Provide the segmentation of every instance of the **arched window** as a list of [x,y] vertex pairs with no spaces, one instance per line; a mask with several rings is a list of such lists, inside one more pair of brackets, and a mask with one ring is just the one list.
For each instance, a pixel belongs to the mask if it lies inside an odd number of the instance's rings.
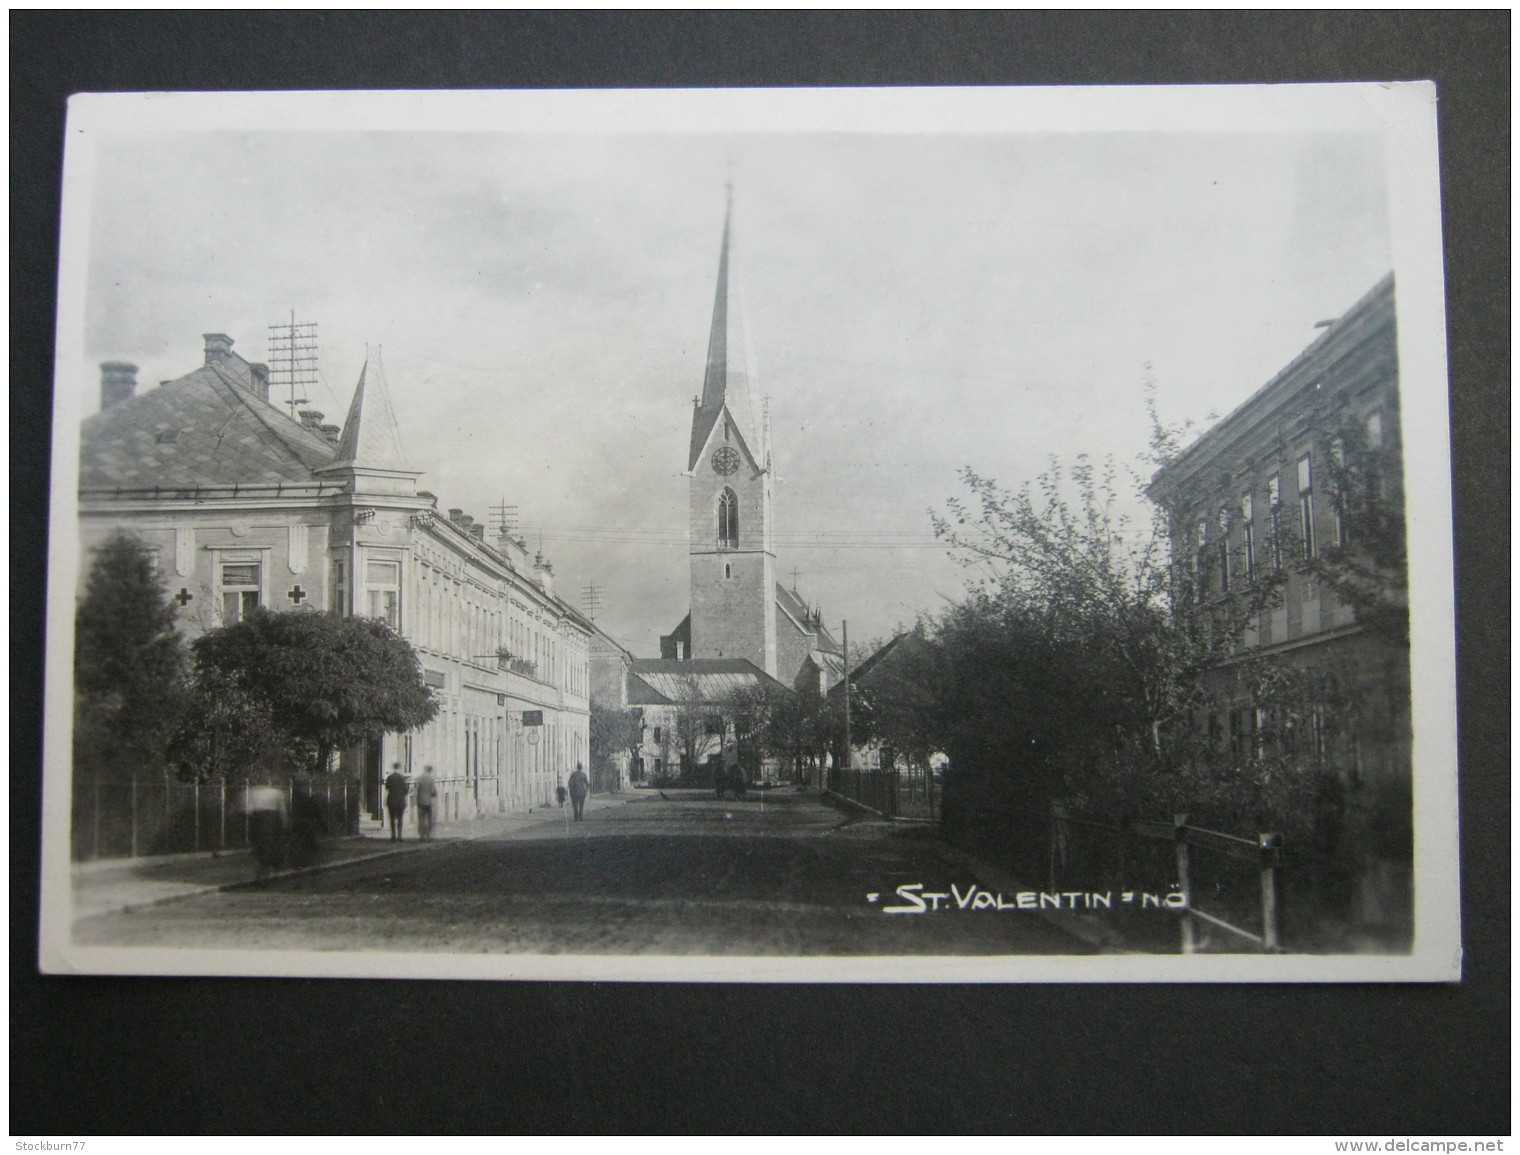
[[730,488],[725,488],[718,499],[718,542],[720,546],[736,547],[738,543],[738,503],[736,495]]

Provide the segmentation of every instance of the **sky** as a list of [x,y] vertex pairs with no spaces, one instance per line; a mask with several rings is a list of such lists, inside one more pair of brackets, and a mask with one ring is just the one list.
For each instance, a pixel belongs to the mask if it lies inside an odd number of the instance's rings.
[[[1244,401],[1392,268],[1383,155],[1375,133],[1166,131],[1043,133],[269,131],[115,132],[99,139],[89,213],[84,338],[86,363],[122,358],[139,364],[140,390],[199,366],[204,332],[227,332],[248,360],[268,360],[268,327],[290,317],[318,323],[320,378],[310,403],[341,423],[366,356],[379,360],[420,485],[483,521],[500,502],[516,505],[520,530],[555,563],[557,592],[578,607],[588,584],[602,587],[597,623],[639,656],[650,656],[688,609],[685,467],[693,398],[701,390],[728,180],[733,179],[734,256],[774,444],[777,574],[855,639],[884,638],[961,595],[969,576],[934,540],[928,513],[961,492],[964,467],[1014,488],[1077,453],[1134,461],[1147,447],[1143,383],[1154,378],[1164,418],[1205,423]],[[98,375],[79,383],[85,413],[99,407]]]

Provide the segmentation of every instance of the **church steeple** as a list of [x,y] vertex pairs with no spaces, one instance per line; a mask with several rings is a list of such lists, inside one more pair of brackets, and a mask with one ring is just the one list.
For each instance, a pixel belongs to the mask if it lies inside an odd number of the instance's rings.
[[767,447],[761,443],[749,395],[755,374],[734,260],[733,191],[723,221],[723,246],[718,255],[718,285],[700,397],[691,421],[691,453],[686,465],[691,477],[691,616],[688,622],[689,653],[696,659],[746,659],[773,677],[776,673],[776,557],[771,552],[771,483]]
[[732,220],[732,189],[729,185],[716,288],[702,394],[694,412],[688,470],[694,469],[705,445],[726,410],[730,431],[737,435],[754,461],[764,469],[766,452],[757,439],[751,393],[756,374],[734,255]]

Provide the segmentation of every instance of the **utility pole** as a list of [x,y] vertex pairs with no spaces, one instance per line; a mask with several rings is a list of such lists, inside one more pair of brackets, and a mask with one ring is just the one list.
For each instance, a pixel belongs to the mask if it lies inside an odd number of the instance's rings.
[[285,387],[290,395],[283,403],[288,406],[292,420],[297,420],[297,407],[311,403],[306,395],[317,381],[318,361],[317,322],[297,322],[295,312],[292,307],[289,322],[269,326],[269,336],[267,344],[271,388]]
[[583,602],[590,620],[595,621],[596,615],[602,604],[603,587],[597,583],[593,582],[582,588]]
[[514,504],[508,504],[503,496],[501,503],[489,507],[489,512],[495,522],[495,528],[498,541],[505,544],[512,540],[517,529],[518,517],[518,506]]

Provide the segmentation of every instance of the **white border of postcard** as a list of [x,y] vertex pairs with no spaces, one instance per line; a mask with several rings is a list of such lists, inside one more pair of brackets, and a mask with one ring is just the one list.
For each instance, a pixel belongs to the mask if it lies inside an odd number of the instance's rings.
[[1444,300],[1434,84],[1421,83],[1109,88],[786,89],[782,90],[125,94],[85,94],[70,99],[63,197],[56,381],[78,381],[86,375],[83,328],[93,150],[102,134],[141,131],[389,129],[512,132],[704,132],[827,131],[913,133],[1358,130],[1380,133],[1386,147],[1391,243],[1398,286],[1398,329],[1409,542],[1415,786],[1415,941],[1409,955],[1156,955],[945,957],[667,957],[479,955],[89,948],[73,946],[69,852],[73,613],[79,561],[76,509],[79,399],[73,388],[55,389],[45,712],[44,838],[40,964],[49,973],[493,979],[868,982],[1453,981],[1460,977],[1454,621]]

